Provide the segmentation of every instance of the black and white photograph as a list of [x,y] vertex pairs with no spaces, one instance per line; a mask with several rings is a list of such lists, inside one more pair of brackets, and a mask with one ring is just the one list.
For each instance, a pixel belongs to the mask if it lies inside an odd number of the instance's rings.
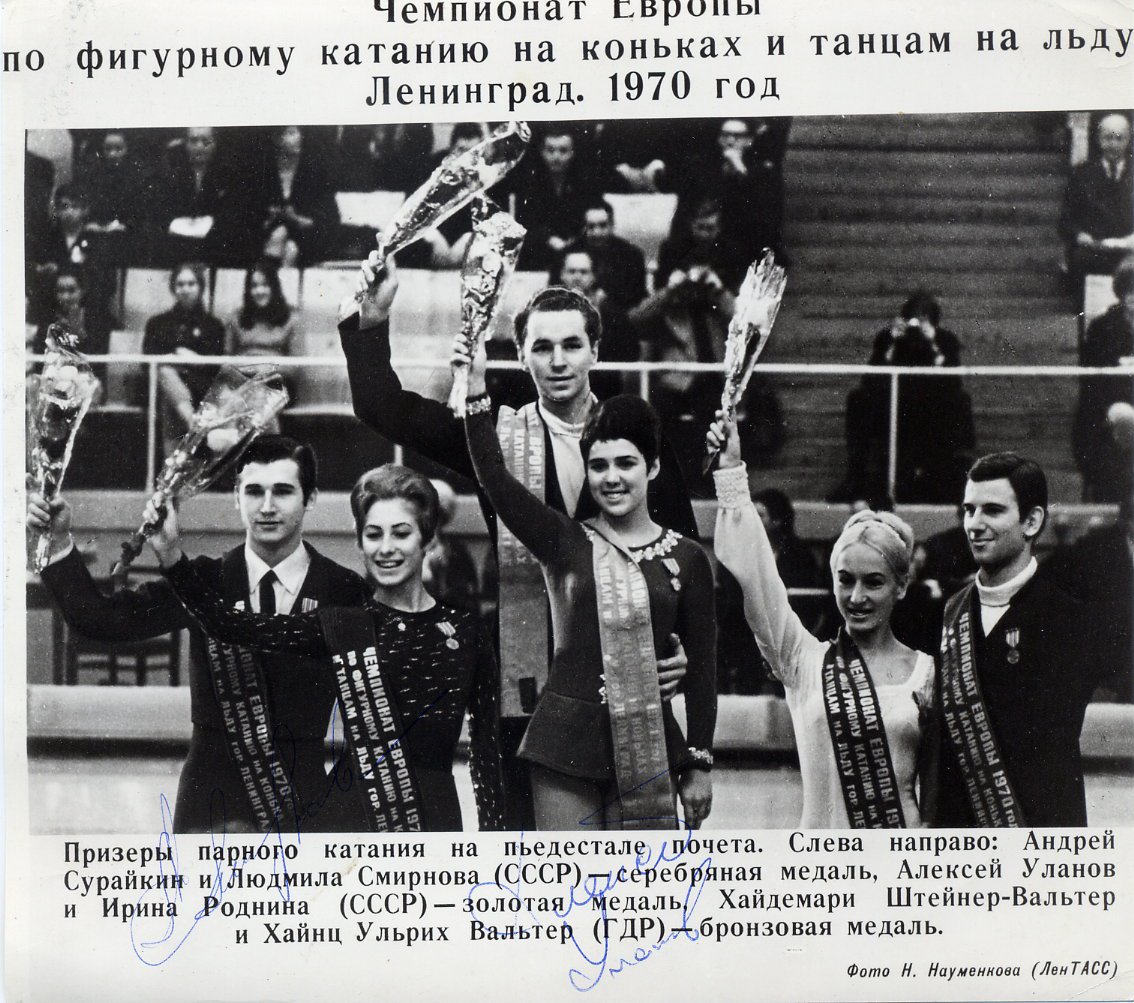
[[[770,999],[1124,999],[1131,993],[1129,852],[1134,823],[1134,94],[1128,5],[1003,23],[965,4],[952,33],[933,32],[925,9],[899,34],[817,3],[797,15],[725,0],[614,0],[557,35],[493,0],[494,25],[457,23],[463,5],[374,1],[350,37],[347,5],[334,7],[322,37],[300,38],[309,13],[256,36],[253,6],[226,25],[212,4],[189,38],[131,49],[125,3],[93,42],[79,13],[57,55],[19,8],[5,68],[3,311],[13,333],[21,288],[25,342],[4,352],[5,659],[6,949],[10,999],[364,999],[374,990],[367,959],[419,987],[419,998],[618,996],[752,998],[751,960]],[[1031,99],[1018,79],[978,100],[945,93],[949,66],[1006,71],[1022,48],[1026,75],[1053,66]],[[856,107],[844,73],[880,54]],[[1020,939],[996,957],[983,946],[1013,927]],[[443,57],[453,38],[470,74]]]

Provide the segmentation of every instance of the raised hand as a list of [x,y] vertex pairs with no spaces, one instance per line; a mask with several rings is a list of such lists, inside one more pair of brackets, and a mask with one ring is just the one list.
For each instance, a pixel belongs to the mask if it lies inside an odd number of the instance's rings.
[[741,450],[735,420],[726,420],[723,411],[718,410],[706,436],[706,446],[711,451],[719,451],[719,465],[720,469],[738,466],[741,462]]

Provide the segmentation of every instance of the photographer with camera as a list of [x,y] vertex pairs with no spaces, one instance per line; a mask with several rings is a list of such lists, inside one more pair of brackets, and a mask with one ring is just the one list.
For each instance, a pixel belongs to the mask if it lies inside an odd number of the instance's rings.
[[[959,377],[911,376],[900,378],[898,389],[895,499],[902,502],[948,502],[959,490],[976,444],[971,403]],[[846,501],[887,493],[890,393],[890,378],[868,376],[848,395],[846,415],[847,475],[828,496],[828,502]],[[941,308],[933,294],[918,290],[904,303],[900,315],[876,335],[868,365],[953,368],[960,364],[961,340],[952,332],[940,326]]]
[[[704,198],[691,202],[691,212],[679,212],[672,231],[659,250],[658,290],[628,315],[643,344],[644,362],[722,363],[728,327],[735,310],[735,294],[748,263],[727,251],[722,244],[722,211],[716,199]],[[719,405],[723,382],[722,374],[673,371],[658,374],[651,379],[650,400],[661,417],[666,438],[673,444],[687,483],[705,497],[711,497],[711,486],[702,470],[703,432]],[[774,396],[754,381],[747,395],[748,419],[741,419],[746,451],[756,461],[773,453],[782,439],[782,413]]]

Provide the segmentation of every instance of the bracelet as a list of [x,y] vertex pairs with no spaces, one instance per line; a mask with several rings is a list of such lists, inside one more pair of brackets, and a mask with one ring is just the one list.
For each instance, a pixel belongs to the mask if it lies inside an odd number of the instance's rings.
[[467,398],[465,411],[467,416],[473,416],[491,411],[492,405],[491,396],[487,393],[483,393]]
[[747,477],[746,466],[743,462],[736,466],[723,469],[718,469],[713,472],[714,483],[719,507],[723,509],[734,510],[745,506],[751,502],[751,497]]
[[688,749],[689,762],[686,763],[687,768],[692,768],[711,769],[714,762],[714,758],[711,751],[690,746]]

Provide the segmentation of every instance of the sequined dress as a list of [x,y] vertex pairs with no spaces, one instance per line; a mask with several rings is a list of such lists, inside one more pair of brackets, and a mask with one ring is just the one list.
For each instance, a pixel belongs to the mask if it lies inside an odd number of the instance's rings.
[[[425,805],[425,829],[432,831],[460,831],[463,824],[452,768],[464,714],[469,712],[470,764],[480,830],[500,830],[503,826],[503,802],[499,755],[496,665],[490,642],[474,614],[439,604],[421,612],[403,612],[370,600],[365,605],[373,620],[379,658],[391,682],[404,731],[400,745],[409,753]],[[316,612],[270,617],[233,609],[201,580],[191,563],[184,558],[164,573],[186,608],[212,638],[262,651],[288,652],[324,660],[330,673],[330,653]],[[347,756],[335,764],[335,780],[353,806],[354,829],[366,832],[368,824],[362,797],[350,798],[351,791],[361,794],[361,785],[353,783],[353,768]]]

